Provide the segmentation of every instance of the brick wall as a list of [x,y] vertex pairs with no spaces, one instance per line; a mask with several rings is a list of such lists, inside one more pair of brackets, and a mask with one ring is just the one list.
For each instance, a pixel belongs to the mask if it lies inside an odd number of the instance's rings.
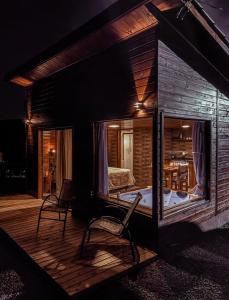
[[119,153],[118,149],[119,145],[118,138],[119,134],[119,130],[115,129],[108,129],[108,166],[111,167],[119,167],[119,163],[118,154]]
[[[175,129],[166,128],[164,131],[164,159],[166,160],[170,160],[170,151],[180,151],[187,152],[190,154],[187,156],[192,157],[192,142],[190,141],[184,141],[176,139],[177,133],[176,135],[177,130]],[[186,137],[191,137],[191,132],[187,132],[187,135],[183,136]]]
[[152,129],[150,128],[135,128],[134,131],[134,146],[133,173],[136,180],[136,185],[142,187],[152,185]]
[[165,160],[169,160],[170,158],[169,152],[172,151],[172,129],[166,128],[164,131],[164,158]]

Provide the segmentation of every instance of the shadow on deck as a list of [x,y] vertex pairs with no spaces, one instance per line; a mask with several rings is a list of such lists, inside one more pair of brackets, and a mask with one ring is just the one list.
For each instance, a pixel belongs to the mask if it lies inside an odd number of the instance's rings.
[[30,198],[16,199],[12,198],[6,199],[0,199],[0,225],[4,230],[29,256],[38,266],[46,276],[51,277],[57,287],[63,290],[63,292],[72,297],[78,296],[128,273],[149,263],[156,257],[155,253],[139,246],[140,262],[137,266],[133,265],[131,253],[128,241],[124,239],[117,238],[104,232],[97,232],[92,235],[91,241],[86,248],[84,258],[79,260],[78,253],[79,247],[86,224],[82,221],[74,218],[69,214],[64,239],[61,235],[63,223],[47,220],[42,220],[38,237],[36,239],[36,230],[39,208],[41,204],[41,200]]

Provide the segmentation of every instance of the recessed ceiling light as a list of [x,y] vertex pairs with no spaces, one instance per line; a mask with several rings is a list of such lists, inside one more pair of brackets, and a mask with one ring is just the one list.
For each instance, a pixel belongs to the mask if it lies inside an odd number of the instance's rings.
[[112,124],[107,127],[111,128],[117,128],[121,127],[117,124]]

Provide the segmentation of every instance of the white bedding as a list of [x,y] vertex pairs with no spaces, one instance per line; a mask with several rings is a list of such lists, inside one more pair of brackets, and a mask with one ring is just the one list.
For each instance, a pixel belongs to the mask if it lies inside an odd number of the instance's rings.
[[117,189],[132,186],[135,184],[135,180],[133,175],[130,169],[117,168],[113,167],[108,167],[109,186],[109,189]]

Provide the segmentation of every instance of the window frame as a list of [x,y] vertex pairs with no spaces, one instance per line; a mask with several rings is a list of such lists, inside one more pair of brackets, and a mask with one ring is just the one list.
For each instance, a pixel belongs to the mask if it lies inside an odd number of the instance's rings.
[[201,121],[205,123],[205,128],[206,130],[205,135],[206,155],[205,165],[206,171],[206,195],[205,199],[198,200],[197,202],[192,203],[188,203],[183,207],[178,206],[180,205],[175,205],[173,209],[174,214],[178,214],[190,209],[194,206],[196,207],[205,204],[210,205],[208,204],[212,201],[211,196],[211,189],[212,163],[212,120],[209,118],[200,118],[189,116],[184,116],[165,113],[162,110],[160,113],[160,156],[159,171],[160,177],[159,194],[160,198],[159,201],[160,211],[159,215],[161,221],[169,217],[169,214],[166,214],[166,209],[164,208],[163,193],[163,180],[164,158],[164,124],[166,118],[182,120],[197,121]]
[[[96,197],[103,200],[121,207],[128,208],[127,204],[125,206],[125,200],[123,204],[119,199],[118,201],[111,197],[110,197],[108,193],[107,195],[101,194],[97,192],[98,186],[97,188],[96,176],[98,176],[98,170],[95,165],[96,165],[95,160],[96,155],[95,154],[97,150],[96,151],[95,134],[95,124],[98,123],[106,123],[118,121],[132,120],[141,119],[151,119],[152,129],[152,147],[156,146],[155,145],[154,139],[155,131],[155,114],[156,113],[152,112],[141,116],[130,116],[119,118],[114,118],[103,120],[95,121],[93,122],[94,140],[93,144],[94,146],[94,173],[93,177],[94,183],[94,193]],[[154,191],[152,195],[152,208],[149,213],[144,211],[146,209],[142,209],[137,207],[136,209],[136,213],[142,214],[146,217],[148,217],[152,218],[153,216],[154,207],[156,207],[158,201],[154,201],[155,191],[157,190],[157,186],[152,190]],[[154,173],[156,172],[156,168],[152,168],[152,178],[154,178]],[[152,165],[153,163],[155,158],[154,157],[154,150],[152,153]],[[154,186],[154,180],[152,180],[151,184],[153,188]]]

